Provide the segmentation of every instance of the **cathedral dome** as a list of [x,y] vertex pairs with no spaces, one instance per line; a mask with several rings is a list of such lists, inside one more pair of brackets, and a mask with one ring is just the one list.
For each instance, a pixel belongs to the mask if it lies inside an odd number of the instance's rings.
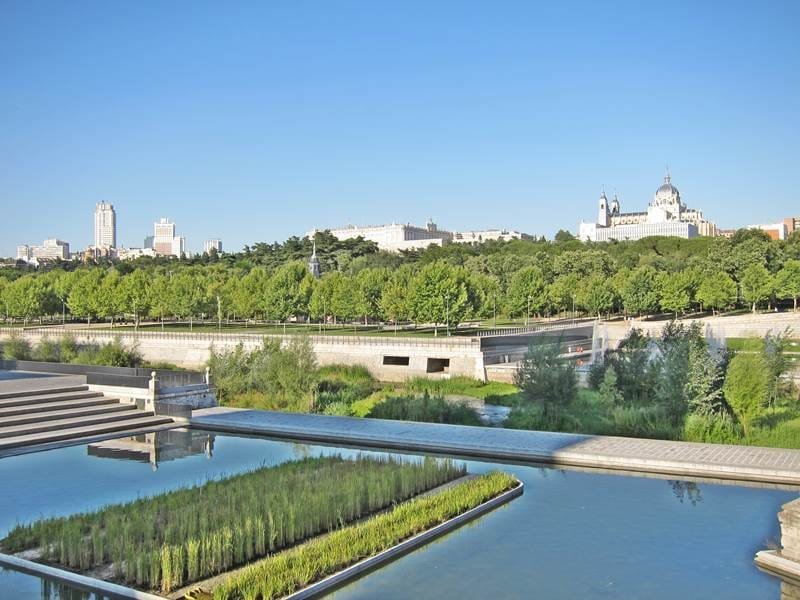
[[678,190],[671,182],[671,178],[669,174],[667,174],[664,179],[664,183],[657,189],[654,199],[655,205],[672,204],[676,204],[680,203],[680,194]]

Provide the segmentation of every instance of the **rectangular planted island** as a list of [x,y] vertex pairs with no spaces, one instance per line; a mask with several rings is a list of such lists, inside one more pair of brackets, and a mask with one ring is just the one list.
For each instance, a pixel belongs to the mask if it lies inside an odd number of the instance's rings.
[[423,534],[459,517],[522,485],[513,477],[496,471],[476,477],[467,477],[465,467],[447,459],[407,460],[363,455],[351,460],[337,456],[307,458],[203,483],[195,486],[63,518],[44,519],[14,527],[0,543],[4,553],[106,581],[175,597],[208,598],[281,598],[368,560],[410,541],[423,542]]

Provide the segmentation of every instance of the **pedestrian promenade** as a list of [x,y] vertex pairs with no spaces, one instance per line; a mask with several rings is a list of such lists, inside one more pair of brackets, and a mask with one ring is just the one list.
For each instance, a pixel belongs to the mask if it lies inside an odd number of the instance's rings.
[[257,434],[337,444],[346,444],[411,451],[456,454],[490,459],[642,472],[665,475],[722,479],[800,486],[800,450],[794,450],[681,442],[504,429],[286,413],[221,407],[193,411],[192,426],[238,433]]

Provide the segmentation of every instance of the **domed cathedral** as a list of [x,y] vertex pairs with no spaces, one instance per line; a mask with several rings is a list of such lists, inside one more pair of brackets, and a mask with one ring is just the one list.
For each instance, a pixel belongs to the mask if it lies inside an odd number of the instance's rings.
[[620,203],[616,193],[610,203],[604,190],[600,195],[598,218],[596,223],[580,223],[579,238],[587,241],[634,240],[652,236],[674,236],[686,238],[717,235],[716,225],[705,218],[701,211],[687,208],[682,202],[679,190],[672,184],[669,172],[666,173],[663,184],[656,190],[646,212],[635,212],[625,213],[621,212]]

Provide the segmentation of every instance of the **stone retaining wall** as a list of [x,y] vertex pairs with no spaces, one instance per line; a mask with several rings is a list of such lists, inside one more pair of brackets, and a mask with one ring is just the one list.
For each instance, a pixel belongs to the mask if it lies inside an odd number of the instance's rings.
[[781,527],[781,539],[782,549],[781,554],[783,557],[800,563],[800,498],[784,505],[778,516]]
[[[441,378],[460,375],[486,380],[480,339],[469,337],[418,338],[397,336],[333,336],[309,335],[304,337],[309,340],[320,365],[340,364],[365,366],[378,379],[384,381],[401,381],[414,376]],[[152,362],[168,362],[186,368],[196,369],[205,366],[212,347],[218,349],[231,349],[241,342],[247,350],[259,347],[265,337],[287,342],[295,336],[219,333],[132,332],[129,328],[117,331],[78,329],[67,330],[78,344],[105,343],[118,337],[125,346],[136,346],[145,359]],[[37,344],[44,337],[57,337],[66,332],[56,328],[28,328],[23,331],[15,330],[33,344]],[[12,330],[0,328],[0,340]]]

